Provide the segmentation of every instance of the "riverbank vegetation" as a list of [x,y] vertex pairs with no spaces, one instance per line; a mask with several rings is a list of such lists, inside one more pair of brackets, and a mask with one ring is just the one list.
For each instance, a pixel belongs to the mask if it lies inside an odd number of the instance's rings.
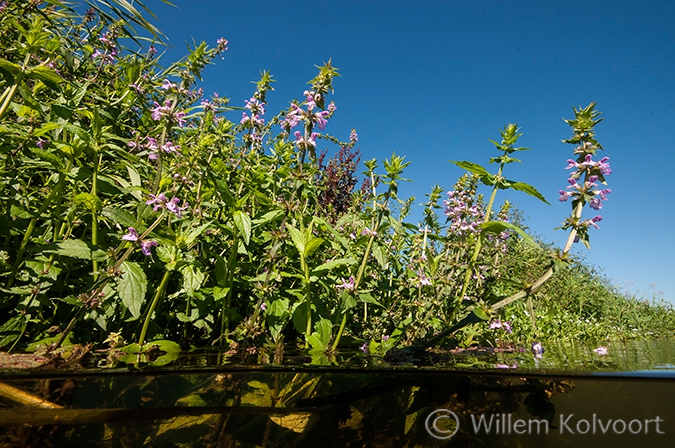
[[[569,256],[575,242],[587,245],[602,218],[598,213],[611,191],[606,185],[612,170],[594,131],[601,119],[594,103],[576,109],[560,132],[570,147],[568,184],[555,199],[572,203],[571,212],[560,227],[570,235],[564,248],[544,247],[526,233],[508,201],[500,202],[499,191],[511,189],[546,202],[545,196],[526,181],[508,179],[509,165],[528,153],[516,144],[522,134],[520,126],[508,123],[491,141],[495,151],[487,166],[470,161],[454,161],[468,173],[427,194],[421,223],[408,220],[415,200],[397,196],[410,158],[395,153],[385,160],[368,159],[368,148],[359,148],[357,130],[331,130],[330,120],[340,110],[330,99],[339,71],[329,60],[301,93],[276,115],[267,110],[266,97],[273,94],[273,75],[263,71],[245,104],[232,103],[225,95],[205,96],[199,85],[204,68],[211,63],[227,64],[228,40],[195,44],[185,58],[167,65],[156,57],[162,46],[162,33],[145,19],[141,2],[98,1],[82,15],[59,2],[19,0],[0,4],[0,308],[0,348],[10,350],[80,344],[136,350],[153,345],[177,347],[292,345],[326,353],[350,344],[376,354],[407,345],[530,343],[564,338],[593,340],[673,336],[675,314],[671,308],[621,296],[588,266]],[[485,197],[478,192],[479,184],[489,189]]]

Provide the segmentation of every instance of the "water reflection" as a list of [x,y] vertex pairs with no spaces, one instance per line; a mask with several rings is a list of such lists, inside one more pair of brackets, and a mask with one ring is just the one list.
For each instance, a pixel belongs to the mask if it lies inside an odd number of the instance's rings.
[[[645,344],[609,344],[607,356],[597,356],[591,347],[548,347],[540,360],[527,351],[483,352],[475,350],[457,354],[434,367],[410,364],[389,366],[380,358],[343,354],[339,365],[313,367],[313,354],[291,353],[286,362],[262,364],[249,357],[238,360],[215,353],[183,355],[173,363],[158,367],[143,362],[113,369],[88,369],[66,373],[59,371],[5,372],[2,384],[8,387],[0,401],[0,446],[89,446],[134,447],[142,446],[323,447],[529,446],[672,446],[675,423],[675,355],[672,344],[663,341]],[[498,365],[517,365],[516,369],[498,369]]]

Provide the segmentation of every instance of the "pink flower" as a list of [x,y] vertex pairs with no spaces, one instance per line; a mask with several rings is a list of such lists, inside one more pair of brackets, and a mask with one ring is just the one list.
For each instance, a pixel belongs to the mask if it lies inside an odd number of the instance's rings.
[[604,356],[608,354],[608,350],[607,348],[603,346],[600,346],[592,351],[601,356]]
[[139,236],[135,228],[131,227],[128,228],[128,233],[122,237],[123,240],[130,241],[134,242],[139,240]]
[[156,241],[148,240],[147,241],[143,241],[141,244],[142,253],[146,256],[150,256],[151,254],[151,248],[159,245]]
[[186,201],[184,206],[182,207],[178,207],[181,201],[178,197],[173,197],[170,201],[166,203],[166,208],[170,211],[174,213],[178,218],[182,217],[182,212],[188,208],[190,206],[189,205]]
[[167,201],[167,197],[162,193],[157,196],[150,194],[150,199],[146,201],[146,205],[153,205],[153,210],[157,212],[160,208],[164,207]]
[[351,276],[348,281],[342,280],[342,284],[336,285],[335,288],[338,289],[342,289],[346,290],[353,291],[355,286],[355,279]]

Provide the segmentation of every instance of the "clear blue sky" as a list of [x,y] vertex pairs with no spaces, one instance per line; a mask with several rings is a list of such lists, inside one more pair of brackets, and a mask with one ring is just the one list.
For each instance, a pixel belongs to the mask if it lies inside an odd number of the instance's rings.
[[613,284],[651,299],[655,294],[675,303],[674,253],[672,180],[675,166],[675,2],[667,0],[635,0],[542,2],[538,1],[342,1],[338,2],[173,0],[177,8],[168,7],[158,0],[148,0],[144,3],[159,16],[156,25],[166,33],[173,48],[166,56],[166,63],[185,53],[185,41],[206,41],[213,45],[221,35],[231,42],[224,59],[205,71],[204,91],[227,96],[233,105],[242,105],[251,95],[261,70],[269,70],[277,81],[268,98],[268,114],[280,111],[292,98],[301,98],[307,82],[317,73],[315,67],[330,58],[343,76],[336,79],[334,100],[339,109],[325,130],[346,141],[351,127],[356,127],[364,159],[388,157],[394,150],[412,162],[406,173],[414,182],[401,187],[401,196],[416,196],[418,204],[436,183],[448,190],[462,172],[446,160],[471,160],[485,165],[494,152],[487,138],[499,139],[498,129],[511,122],[520,124],[524,135],[519,142],[533,150],[522,154],[523,165],[510,165],[507,177],[533,184],[553,205],[548,206],[517,192],[504,194],[524,212],[529,228],[545,240],[562,245],[567,234],[554,230],[569,213],[570,203],[558,203],[558,191],[566,187],[566,160],[572,156],[572,146],[560,142],[571,134],[562,118],[573,118],[572,108],[596,101],[605,119],[596,130],[614,171],[607,181],[613,192],[601,211],[600,230],[591,230],[591,252],[580,245],[575,251],[600,268]]

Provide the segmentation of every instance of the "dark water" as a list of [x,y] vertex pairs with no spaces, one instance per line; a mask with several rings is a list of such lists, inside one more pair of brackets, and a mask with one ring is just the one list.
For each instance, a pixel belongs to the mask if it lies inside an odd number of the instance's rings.
[[359,352],[344,353],[335,358],[303,353],[229,355],[221,353],[196,353],[124,362],[96,361],[110,366],[69,371],[57,370],[3,371],[1,382],[44,402],[28,404],[16,403],[17,399],[0,398],[0,446],[205,447],[430,447],[440,446],[615,447],[675,447],[675,341],[648,341],[606,345],[607,355],[593,353],[594,346],[548,346],[540,359],[527,350],[503,352],[480,350],[438,355],[436,364],[391,363]]

